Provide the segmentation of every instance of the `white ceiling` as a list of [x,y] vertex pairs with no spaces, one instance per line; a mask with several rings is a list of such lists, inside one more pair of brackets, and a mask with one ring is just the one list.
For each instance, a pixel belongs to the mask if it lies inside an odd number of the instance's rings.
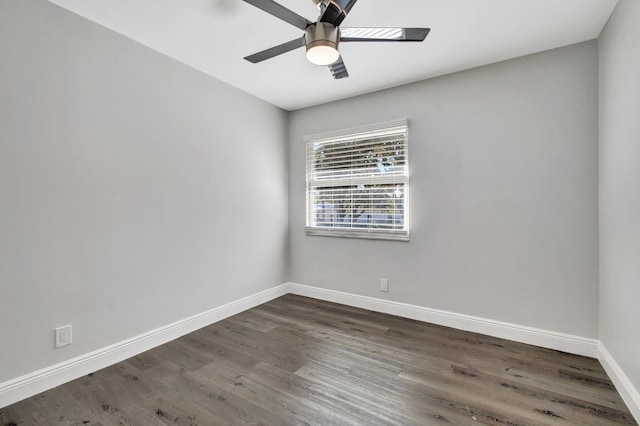
[[[243,57],[301,36],[300,30],[240,0],[50,0],[50,1],[286,110],[291,110],[365,93],[596,38],[602,29],[618,0],[359,0],[342,26],[386,26],[428,27],[432,30],[424,43],[344,43],[339,46],[351,77],[335,81],[326,67],[318,67],[306,61],[304,47],[258,64],[248,63]],[[277,0],[283,5],[312,21],[317,19],[318,11],[311,0]]]

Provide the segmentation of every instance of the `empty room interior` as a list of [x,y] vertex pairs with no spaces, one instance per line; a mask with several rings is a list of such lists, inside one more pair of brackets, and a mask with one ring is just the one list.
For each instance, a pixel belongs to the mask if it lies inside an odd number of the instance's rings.
[[359,0],[187,0],[0,0],[0,425],[435,424],[583,425],[638,424],[640,417],[640,4],[639,0]]

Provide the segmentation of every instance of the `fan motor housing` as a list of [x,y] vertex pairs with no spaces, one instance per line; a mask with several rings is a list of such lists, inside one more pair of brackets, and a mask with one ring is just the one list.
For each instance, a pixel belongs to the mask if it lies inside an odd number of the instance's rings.
[[338,46],[340,37],[340,33],[339,28],[329,23],[321,22],[317,22],[308,26],[305,33],[306,48],[308,52],[312,48],[318,46],[327,46],[338,50]]

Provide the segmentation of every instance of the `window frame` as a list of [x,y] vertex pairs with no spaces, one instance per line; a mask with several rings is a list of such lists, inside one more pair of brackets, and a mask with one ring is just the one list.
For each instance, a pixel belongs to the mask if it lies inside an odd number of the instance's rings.
[[[305,234],[311,236],[323,236],[400,241],[410,241],[409,188],[409,142],[410,138],[409,119],[400,119],[380,123],[322,133],[308,135],[304,136],[305,148],[305,202],[306,206],[305,217]],[[403,126],[406,137],[404,144],[404,171],[401,175],[396,172],[380,175],[376,178],[370,177],[370,180],[403,185],[403,229],[377,229],[369,227],[355,227],[313,226],[315,219],[316,210],[312,203],[312,197],[311,192],[313,188],[340,187],[335,182],[342,179],[330,179],[335,183],[326,186],[310,183],[310,174],[316,171],[311,167],[310,152],[317,143],[339,143],[340,139],[348,140],[374,133],[392,129]],[[354,186],[356,181],[363,181],[367,179],[362,177],[357,179],[344,178],[344,186]]]

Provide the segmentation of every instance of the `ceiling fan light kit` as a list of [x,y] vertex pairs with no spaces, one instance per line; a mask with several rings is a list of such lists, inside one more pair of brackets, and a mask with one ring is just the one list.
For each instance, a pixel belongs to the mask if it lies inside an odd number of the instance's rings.
[[305,31],[306,51],[307,49],[306,57],[311,63],[324,66],[333,64],[339,59],[340,55],[338,50],[340,29],[330,23],[318,22],[308,26]]
[[243,58],[253,63],[257,63],[306,45],[306,57],[312,64],[328,66],[334,78],[339,79],[348,77],[348,73],[338,49],[340,42],[422,42],[429,33],[430,28],[343,28],[345,35],[341,35],[340,25],[358,0],[311,0],[320,8],[320,15],[317,22],[312,22],[279,4],[273,0],[243,0],[246,2],[304,31],[304,36]]

